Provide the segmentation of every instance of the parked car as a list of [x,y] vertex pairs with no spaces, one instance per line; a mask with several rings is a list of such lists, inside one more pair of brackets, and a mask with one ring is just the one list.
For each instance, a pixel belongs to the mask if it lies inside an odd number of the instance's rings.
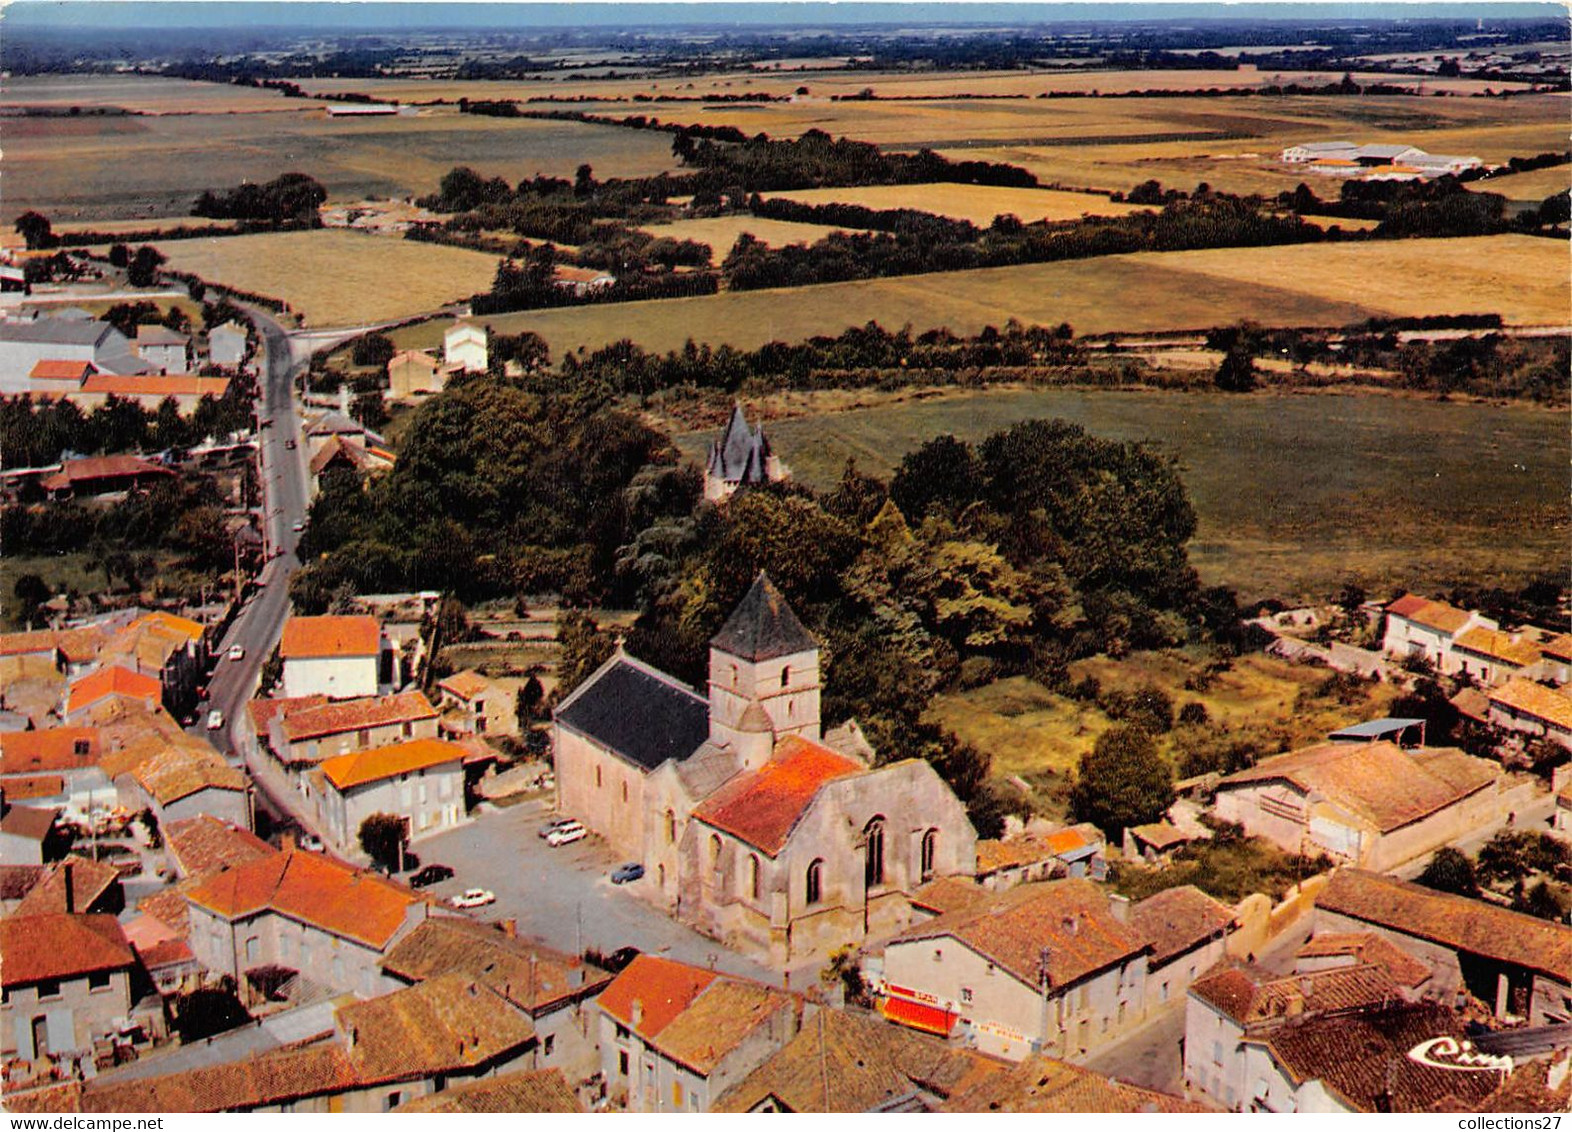
[[225,722],[223,711],[215,709],[208,713],[206,726],[209,731],[223,729]]
[[619,867],[613,871],[610,878],[613,884],[619,885],[635,881],[643,877],[645,873],[644,865],[636,862],[629,862]]
[[558,847],[581,840],[588,836],[588,830],[578,821],[558,828],[549,833],[546,839],[549,846]]
[[467,889],[463,894],[450,898],[449,902],[451,906],[457,909],[466,909],[484,906],[495,902],[496,898],[494,893],[487,889]]
[[545,839],[554,831],[567,826],[579,824],[576,819],[568,817],[560,817],[549,822],[538,831],[538,837]]
[[298,521],[293,523],[291,528],[293,532],[299,533],[304,531],[305,527],[305,523],[302,521]]
[[230,647],[227,654],[229,661],[239,661],[244,658],[245,652],[243,646],[237,644]]
[[297,447],[297,442],[292,438],[286,441],[285,446],[287,450],[295,450]]
[[422,868],[411,877],[409,882],[412,888],[422,888],[430,886],[451,878],[455,875],[453,869],[447,866],[439,864],[431,864]]

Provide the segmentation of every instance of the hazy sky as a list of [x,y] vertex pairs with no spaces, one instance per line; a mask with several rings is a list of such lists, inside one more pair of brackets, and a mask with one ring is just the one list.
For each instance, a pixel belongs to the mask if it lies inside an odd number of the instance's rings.
[[1061,4],[959,3],[544,3],[522,2],[488,3],[319,3],[314,0],[145,2],[141,0],[12,0],[0,19],[21,27],[71,27],[112,28],[289,26],[374,31],[429,27],[468,28],[718,24],[731,26],[967,23],[999,25],[1064,21],[1193,20],[1431,18],[1476,19],[1553,18],[1566,12],[1555,3],[1365,3],[1073,3]]

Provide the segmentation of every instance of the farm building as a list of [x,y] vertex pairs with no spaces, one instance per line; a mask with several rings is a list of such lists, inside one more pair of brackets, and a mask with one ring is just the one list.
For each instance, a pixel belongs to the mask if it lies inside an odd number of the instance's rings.
[[119,375],[144,374],[152,369],[133,351],[130,339],[108,323],[55,317],[16,321],[0,321],[0,395],[29,393],[29,376],[37,363],[45,360],[90,362],[100,371]]
[[64,461],[60,470],[44,478],[40,483],[51,498],[61,500],[79,497],[121,493],[149,487],[160,481],[173,478],[175,473],[161,465],[136,456],[123,455],[84,458]]
[[408,350],[396,353],[388,363],[389,395],[393,400],[405,400],[419,394],[439,393],[445,388],[446,382],[453,369],[423,350]]
[[468,372],[482,373],[486,371],[489,363],[488,329],[460,320],[444,333],[443,355],[444,365]]
[[1547,738],[1572,749],[1572,697],[1563,689],[1551,689],[1527,679],[1514,678],[1488,693],[1488,720],[1492,725],[1531,736]]

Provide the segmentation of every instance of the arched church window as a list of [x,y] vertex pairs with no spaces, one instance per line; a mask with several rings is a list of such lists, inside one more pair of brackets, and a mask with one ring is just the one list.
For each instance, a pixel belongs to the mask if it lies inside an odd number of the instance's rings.
[[920,875],[923,881],[930,880],[934,872],[938,831],[934,829],[930,829],[923,834],[921,845]]
[[674,811],[669,808],[665,813],[665,833],[668,844],[673,844],[675,840],[676,825]]
[[808,867],[806,874],[806,885],[805,902],[810,905],[819,903],[822,898],[822,873],[823,863],[822,859],[816,859]]
[[865,887],[870,888],[884,883],[885,876],[884,865],[884,818],[875,816],[866,826],[864,832],[865,856]]

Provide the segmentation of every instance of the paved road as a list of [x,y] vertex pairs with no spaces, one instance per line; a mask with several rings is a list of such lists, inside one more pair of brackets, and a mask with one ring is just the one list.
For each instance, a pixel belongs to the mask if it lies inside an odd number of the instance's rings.
[[[592,838],[553,850],[536,834],[552,815],[542,802],[526,802],[480,814],[465,827],[416,842],[411,848],[425,864],[440,863],[454,868],[456,876],[426,891],[445,898],[476,886],[496,893],[497,903],[475,910],[479,918],[493,922],[511,918],[517,921],[519,934],[570,954],[592,946],[605,954],[625,946],[779,985],[780,976],[674,921],[627,887],[612,886],[608,874],[618,864],[602,840]],[[792,981],[794,989],[802,989],[800,976]]]
[[1181,1045],[1185,1027],[1185,997],[1181,996],[1162,1006],[1136,1030],[1115,1044],[1096,1051],[1081,1060],[1088,1069],[1143,1087],[1174,1094],[1181,1093],[1183,1072]]

